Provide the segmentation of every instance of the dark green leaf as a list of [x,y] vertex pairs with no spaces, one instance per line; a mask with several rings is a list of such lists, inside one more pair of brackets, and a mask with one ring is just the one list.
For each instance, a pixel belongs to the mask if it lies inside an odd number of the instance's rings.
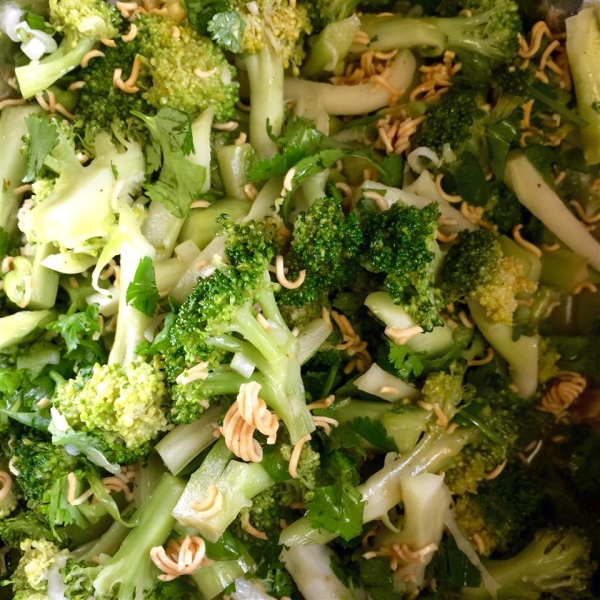
[[361,558],[359,560],[359,573],[361,583],[366,589],[373,600],[403,600],[404,595],[394,591],[394,587],[389,559],[377,557],[368,560]]
[[478,159],[473,153],[466,151],[461,154],[459,161],[450,164],[449,174],[453,177],[455,191],[470,205],[475,206],[485,206],[490,199],[491,191]]
[[133,281],[129,285],[127,289],[126,296],[127,304],[135,308],[148,317],[154,316],[159,299],[153,262],[150,257],[144,257],[140,261],[136,270]]
[[340,535],[344,540],[349,540],[361,534],[362,530],[364,504],[361,493],[355,487],[358,478],[353,461],[337,450],[327,457],[325,470],[330,484],[319,487],[315,490],[313,499],[307,503],[307,510],[306,515],[313,527],[327,530]]
[[49,120],[45,114],[34,113],[25,118],[25,123],[28,130],[28,138],[23,139],[28,146],[27,155],[27,171],[23,181],[28,182],[33,182],[39,174],[45,159],[58,143],[58,132],[55,124]]
[[382,162],[382,171],[380,171],[380,182],[387,186],[399,188],[402,187],[404,163],[402,156],[397,154],[392,154],[392,155],[385,157]]
[[347,426],[353,430],[370,443],[386,452],[397,452],[398,449],[393,438],[389,437],[385,428],[380,422],[367,417],[358,417],[347,423]]
[[398,345],[390,342],[389,355],[389,359],[401,379],[406,380],[412,376],[417,377],[424,371],[424,365],[421,357],[406,345]]
[[491,164],[493,173],[498,180],[503,180],[508,154],[513,143],[518,139],[520,131],[520,123],[511,118],[508,118],[488,126],[487,131],[487,139],[491,155]]

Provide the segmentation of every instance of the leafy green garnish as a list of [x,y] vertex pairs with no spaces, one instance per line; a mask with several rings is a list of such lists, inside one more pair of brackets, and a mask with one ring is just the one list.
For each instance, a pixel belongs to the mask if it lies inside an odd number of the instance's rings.
[[368,417],[358,417],[347,423],[347,426],[357,433],[367,441],[373,445],[387,452],[397,452],[398,449],[394,440],[387,433],[387,431],[381,422],[372,419]]
[[242,50],[242,39],[244,30],[246,25],[244,20],[237,11],[232,10],[216,14],[210,21],[207,26],[207,30],[211,35],[212,39],[220,46],[234,53],[240,53]]
[[148,257],[144,257],[140,261],[136,270],[133,281],[129,284],[126,294],[126,299],[127,303],[149,317],[154,316],[157,305],[159,301],[159,296],[156,284],[156,280],[154,267],[152,259]]
[[24,137],[24,141],[27,146],[27,171],[23,181],[26,182],[34,182],[41,170],[45,159],[58,143],[59,138],[57,129],[55,124],[50,121],[45,114],[34,113],[25,118],[25,123],[28,130],[28,136]]
[[190,118],[187,114],[169,107],[163,107],[153,118],[136,111],[131,113],[142,119],[149,131],[153,142],[147,149],[147,170],[151,173],[160,169],[159,180],[143,186],[146,193],[151,200],[162,203],[175,217],[182,218],[188,213],[190,205],[202,192],[206,176],[206,168],[194,164],[186,158],[194,149]]

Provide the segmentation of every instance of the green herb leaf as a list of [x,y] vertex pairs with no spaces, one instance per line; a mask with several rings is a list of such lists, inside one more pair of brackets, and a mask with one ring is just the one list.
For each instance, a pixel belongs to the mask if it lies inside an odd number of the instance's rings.
[[330,484],[319,487],[315,490],[313,499],[307,503],[307,510],[306,515],[313,527],[322,528],[337,534],[347,541],[361,534],[362,530],[364,502],[362,500],[362,496],[355,486],[357,482],[357,475],[354,462],[338,450],[328,456],[325,471]]
[[58,332],[63,337],[68,352],[74,351],[80,344],[85,343],[96,333],[101,333],[101,328],[99,322],[99,308],[97,304],[90,304],[84,312],[76,312],[60,315],[56,321],[48,325],[47,329]]
[[189,22],[192,27],[201,33],[208,34],[208,25],[211,20],[216,14],[229,11],[231,5],[228,0],[185,0],[185,5]]
[[388,435],[384,426],[379,422],[367,417],[358,417],[347,423],[347,426],[357,433],[371,444],[387,452],[397,452],[398,449],[394,440]]
[[216,14],[210,21],[207,26],[207,30],[211,35],[212,39],[219,45],[227,50],[239,54],[242,50],[242,43],[243,35],[246,25],[244,20],[237,11],[231,10],[225,12]]
[[34,113],[25,118],[25,123],[28,130],[28,135],[23,140],[27,146],[27,171],[23,181],[28,182],[33,182],[39,174],[43,165],[44,160],[57,145],[59,138],[57,129],[55,124],[50,121],[45,114]]
[[144,122],[152,137],[152,144],[147,150],[148,170],[152,172],[158,170],[162,161],[162,166],[158,180],[145,186],[145,192],[151,200],[164,204],[173,215],[179,218],[185,217],[189,211],[190,204],[201,195],[207,172],[204,167],[193,164],[185,157],[194,151],[190,120],[187,114],[169,107],[163,107],[153,118],[136,111],[131,112]]
[[404,163],[402,156],[397,154],[392,154],[392,155],[385,157],[382,162],[382,169],[380,179],[385,186],[400,188],[402,186]]
[[126,296],[127,304],[135,308],[148,317],[154,316],[157,305],[159,301],[159,296],[157,288],[153,261],[148,257],[144,257],[140,261],[136,270],[133,281],[129,285],[127,289]]
[[389,360],[395,368],[399,377],[404,380],[408,380],[411,376],[418,377],[424,371],[424,364],[420,357],[412,350],[408,346],[395,344],[390,342],[389,356]]

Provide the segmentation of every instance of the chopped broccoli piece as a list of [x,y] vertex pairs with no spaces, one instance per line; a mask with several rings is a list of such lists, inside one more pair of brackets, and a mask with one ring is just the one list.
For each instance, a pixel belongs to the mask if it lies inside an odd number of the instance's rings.
[[14,600],[46,600],[48,597],[47,593],[49,584],[48,580],[52,571],[58,573],[58,569],[63,566],[68,554],[68,550],[62,550],[51,542],[44,540],[37,540],[27,539],[19,545],[24,554],[19,561],[17,568],[11,578],[14,596]]
[[522,263],[515,257],[506,256],[503,251],[500,236],[491,230],[482,229],[471,232],[466,231],[460,232],[456,243],[449,250],[442,266],[442,280],[441,289],[447,300],[451,302],[468,299],[478,301],[485,309],[487,314],[493,321],[509,325],[513,324],[513,314],[518,306],[517,295],[522,292],[535,292],[535,284],[525,278]]
[[283,290],[280,296],[282,303],[301,307],[309,303],[318,303],[323,297],[342,289],[354,281],[356,277],[358,265],[357,257],[363,241],[361,228],[355,214],[345,215],[341,207],[334,198],[323,198],[318,200],[305,212],[300,213],[294,225],[294,230],[290,253],[286,256],[286,265],[289,271],[288,277],[294,281],[300,270],[306,269],[305,281],[300,288],[293,290]]
[[92,50],[101,38],[112,39],[119,35],[122,20],[117,9],[101,0],[85,0],[81,3],[77,0],[51,0],[49,4],[50,12],[50,23],[55,30],[64,36],[57,50],[42,59],[17,68],[15,72],[23,98],[30,98],[47,89],[60,78],[80,65],[86,54]]
[[443,324],[437,310],[434,289],[434,273],[432,262],[436,256],[437,247],[436,238],[438,211],[434,203],[420,209],[397,202],[387,210],[367,213],[363,217],[364,246],[360,259],[361,265],[370,272],[385,274],[384,282],[395,304],[402,306],[425,331],[431,331],[435,327]]

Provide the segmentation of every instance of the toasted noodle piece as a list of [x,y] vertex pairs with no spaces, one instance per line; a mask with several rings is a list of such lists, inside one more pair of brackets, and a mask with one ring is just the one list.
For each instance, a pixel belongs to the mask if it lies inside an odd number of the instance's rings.
[[389,326],[385,328],[384,333],[395,343],[399,345],[403,345],[424,331],[422,327],[417,325],[404,329]]
[[504,469],[507,463],[507,460],[504,460],[503,462],[498,465],[490,472],[485,474],[484,478],[488,480],[492,480],[498,477]]
[[330,330],[333,331],[333,325],[331,321],[330,313],[326,307],[322,307],[321,316],[322,319]]
[[224,419],[223,424],[219,429],[225,440],[227,447],[238,457],[247,462],[261,462],[263,454],[262,447],[253,437],[256,428],[245,420],[239,410],[237,399],[229,409]]
[[553,40],[553,36],[547,25],[544,21],[538,21],[533,25],[529,44],[520,33],[518,34],[520,50],[518,55],[522,58],[530,59],[538,52],[541,46],[541,42],[544,35],[545,35],[551,40]]
[[18,98],[20,99],[8,99],[1,101],[0,102],[0,110],[1,110],[7,106],[15,106],[22,105],[26,104],[26,100],[22,98]]
[[449,422],[447,417],[443,411],[438,403],[433,403],[433,411],[437,418],[436,423],[442,427],[447,427]]
[[233,131],[238,128],[239,125],[240,124],[234,121],[228,121],[230,122],[222,123],[213,123],[212,128],[215,129],[222,131]]
[[391,548],[387,547],[382,547],[378,550],[366,552],[362,556],[367,560],[378,557],[390,558],[390,566],[392,571],[397,571],[400,561],[405,564],[422,564],[426,562],[427,557],[435,552],[438,548],[437,544],[433,543],[427,545],[419,550],[414,551],[408,545],[395,543]]
[[593,215],[588,215],[579,201],[575,200],[571,200],[570,205],[574,207],[577,214],[582,221],[586,224],[592,224],[600,222],[600,213]]
[[596,285],[589,281],[583,281],[577,285],[573,291],[573,295],[577,295],[578,294],[585,289],[592,293],[597,293],[598,289]]
[[29,192],[33,189],[31,184],[25,184],[23,185],[18,187],[14,189],[14,194],[19,195],[21,195],[27,192]]
[[2,486],[0,489],[0,502],[4,501],[7,498],[11,491],[13,481],[11,475],[7,472],[2,470],[0,473],[0,483]]
[[236,401],[238,410],[244,420],[253,427],[267,437],[267,444],[274,444],[279,426],[279,421],[277,415],[269,410],[264,400],[258,396],[261,386],[258,382],[250,382],[241,384]]
[[126,43],[132,41],[137,35],[138,30],[137,26],[133,23],[131,23],[130,26],[128,33],[121,36],[122,41]]
[[104,38],[100,38],[100,41],[104,46],[112,48],[116,47],[116,42],[112,39]]
[[494,350],[491,346],[487,348],[485,357],[481,359],[471,359],[467,361],[467,366],[481,366],[489,363],[493,360],[494,356]]
[[560,249],[561,248],[560,244],[556,243],[555,243],[551,245],[547,243],[543,242],[545,243],[542,243],[542,250],[546,252],[554,252]]
[[281,255],[276,255],[276,277],[279,284],[283,287],[289,289],[296,289],[300,287],[303,283],[307,274],[305,269],[300,270],[298,274],[298,278],[293,282],[289,281],[286,277],[284,269],[284,257]]
[[300,439],[296,444],[293,449],[290,459],[288,470],[291,477],[295,479],[298,477],[297,469],[300,456],[303,447],[311,438],[310,433]]
[[363,197],[374,201],[379,209],[379,210],[384,211],[388,209],[387,203],[384,197],[380,194],[374,191],[368,190],[362,192]]
[[552,381],[549,388],[546,390],[538,407],[539,409],[553,414],[559,421],[563,414],[583,392],[587,386],[587,379],[578,373],[569,371],[561,371]]
[[199,68],[195,68],[193,71],[194,75],[200,79],[207,79],[211,77],[217,72],[216,68],[211,69],[207,71],[203,71]]
[[482,218],[484,210],[483,207],[477,207],[470,205],[464,200],[461,204],[460,211],[463,216],[468,220],[475,224],[478,224]]
[[185,385],[193,381],[200,380],[204,380],[208,375],[208,369],[209,363],[205,361],[201,361],[200,363],[191,368],[184,371],[176,377],[176,383],[181,385]]
[[292,166],[287,172],[284,178],[283,185],[283,189],[281,193],[282,197],[286,192],[292,191],[292,181],[294,177],[296,172],[296,168]]
[[335,396],[332,394],[327,397],[327,398],[313,402],[307,405],[307,409],[311,411],[317,409],[327,409],[333,404],[335,400]]
[[201,514],[202,518],[209,518],[219,513],[223,507],[224,498],[222,492],[214,485],[210,485],[206,491],[207,495],[202,501],[192,504],[191,509]]
[[440,230],[436,230],[436,238],[443,243],[451,243],[455,241],[458,236],[457,232],[451,233],[453,234],[447,235],[443,234]]
[[475,324],[474,323],[467,313],[463,311],[461,311],[458,316],[464,326],[470,329],[473,329]]
[[165,549],[163,546],[153,547],[150,552],[150,556],[153,562],[163,573],[157,577],[162,581],[170,581],[182,575],[190,575],[198,571],[201,567],[210,565],[213,562],[206,557],[206,546],[204,540],[198,536],[188,536],[183,539],[175,540],[170,540]]
[[234,142],[234,145],[238,146],[242,145],[247,142],[247,135],[245,132],[241,132]]
[[326,434],[329,435],[331,431],[331,427],[336,427],[340,424],[337,420],[329,417],[315,416],[313,419],[315,426],[323,428]]
[[88,67],[89,61],[93,58],[100,57],[104,57],[105,55],[102,51],[98,50],[92,50],[85,54],[81,61],[80,66],[84,68]]
[[206,200],[198,200],[191,203],[190,208],[194,209],[199,208],[207,208],[211,206],[210,202]]
[[68,489],[67,500],[69,504],[73,506],[77,506],[82,504],[89,498],[93,495],[92,489],[89,489],[76,498],[75,495],[77,484],[77,478],[74,472],[70,472],[67,477],[68,485]]
[[542,257],[542,251],[538,247],[533,244],[522,238],[520,232],[524,225],[520,224],[515,226],[512,230],[513,238],[518,245],[534,254],[538,257]]
[[244,193],[247,198],[251,201],[254,201],[258,195],[258,191],[254,184],[250,183],[245,185],[244,186]]
[[245,511],[240,516],[241,525],[242,529],[255,538],[263,540],[267,540],[268,538],[267,534],[259,530],[250,523],[249,517],[249,513]]

